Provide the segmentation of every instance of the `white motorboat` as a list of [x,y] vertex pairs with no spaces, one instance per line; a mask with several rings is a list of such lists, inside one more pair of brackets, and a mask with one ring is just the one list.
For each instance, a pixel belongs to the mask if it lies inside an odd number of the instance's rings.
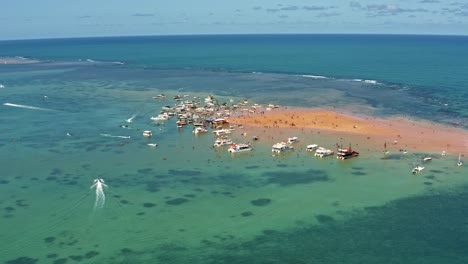
[[159,114],[158,116],[151,117],[150,119],[154,121],[164,121],[169,119],[171,117],[166,113],[161,113],[163,114]]
[[459,154],[459,158],[458,161],[457,166],[459,166],[459,167],[463,165],[463,162],[461,160],[461,154]]
[[194,134],[205,133],[209,131],[207,129],[203,127],[198,126],[194,128],[193,131]]
[[413,174],[416,174],[420,172],[426,168],[424,167],[419,165],[415,167],[414,167],[412,171]]
[[142,135],[145,137],[151,137],[152,136],[152,132],[148,130],[145,130]]
[[228,148],[228,152],[232,153],[236,153],[241,152],[251,151],[252,149],[251,145],[249,144],[239,143],[241,144],[231,144],[229,150]]
[[427,157],[423,158],[423,161],[431,161],[432,159],[432,157]]
[[219,147],[228,145],[232,145],[233,143],[233,142],[230,138],[222,137],[224,138],[219,138],[215,140],[214,146],[217,147]]
[[151,147],[156,147],[159,145],[156,143],[148,143],[147,145]]
[[281,143],[277,143],[272,146],[272,152],[275,153],[279,153],[294,150],[294,147],[284,142],[279,142]]
[[288,138],[287,143],[291,144],[294,143],[298,142],[298,137],[290,137],[292,138]]
[[314,155],[317,157],[321,157],[321,158],[323,157],[330,156],[334,155],[334,151],[332,151],[332,150],[321,147],[319,147],[316,151]]
[[217,136],[221,136],[229,134],[231,134],[231,130],[229,129],[217,129],[219,130],[214,130],[213,133]]
[[306,151],[311,152],[315,151],[316,149],[317,151],[318,145],[316,144],[311,144],[306,146]]

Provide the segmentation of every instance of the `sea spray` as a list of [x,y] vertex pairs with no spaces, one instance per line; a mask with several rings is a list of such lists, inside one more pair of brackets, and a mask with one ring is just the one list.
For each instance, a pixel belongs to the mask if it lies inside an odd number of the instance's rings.
[[94,184],[89,188],[96,188],[96,197],[94,207],[95,211],[97,209],[102,209],[104,206],[105,202],[105,198],[104,187],[108,188],[109,187],[105,184],[103,179],[98,178],[94,180]]

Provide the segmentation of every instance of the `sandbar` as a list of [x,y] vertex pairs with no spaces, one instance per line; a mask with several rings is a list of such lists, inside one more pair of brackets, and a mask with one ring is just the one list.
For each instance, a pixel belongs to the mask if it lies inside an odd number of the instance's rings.
[[358,145],[370,151],[382,151],[385,145],[395,151],[402,151],[406,149],[410,151],[438,153],[446,152],[454,155],[467,154],[468,146],[468,131],[463,129],[444,125],[423,120],[415,120],[411,118],[399,116],[387,118],[381,118],[365,116],[355,116],[332,110],[284,107],[255,113],[243,113],[229,118],[229,122],[242,125],[242,129],[247,132],[272,143],[286,140],[288,136],[296,136],[300,135],[307,140],[317,140],[319,136],[327,141],[334,140],[338,144],[345,145],[349,144]]

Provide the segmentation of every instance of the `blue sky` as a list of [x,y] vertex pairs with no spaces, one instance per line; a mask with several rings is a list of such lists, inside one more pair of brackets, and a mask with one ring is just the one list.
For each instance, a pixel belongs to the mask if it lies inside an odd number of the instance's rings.
[[18,39],[43,38],[101,36],[152,35],[196,34],[284,33],[360,33],[423,34],[445,34],[468,35],[468,0],[392,0],[386,1],[374,0],[358,0],[352,1],[330,0],[301,1],[287,0],[280,1],[268,0],[239,0],[233,1],[211,0],[176,0],[170,1],[146,0],[2,0],[0,22],[0,39]]

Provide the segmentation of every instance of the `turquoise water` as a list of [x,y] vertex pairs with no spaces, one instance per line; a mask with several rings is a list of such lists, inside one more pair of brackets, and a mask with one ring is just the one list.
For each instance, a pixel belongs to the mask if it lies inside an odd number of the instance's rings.
[[[402,156],[392,148],[390,157],[383,160],[379,150],[363,149],[359,158],[342,162],[333,158],[317,159],[305,151],[305,145],[315,142],[332,146],[341,135],[322,136],[306,130],[275,135],[278,141],[294,134],[301,139],[293,153],[276,157],[271,156],[270,144],[255,141],[252,153],[231,156],[225,149],[214,149],[212,134],[194,136],[189,127],[177,129],[174,118],[161,125],[153,123],[149,118],[159,113],[162,106],[174,104],[173,95],[181,94],[203,98],[211,94],[221,102],[239,102],[246,98],[252,103],[339,109],[359,114],[383,116],[401,115],[430,120],[466,128],[466,57],[468,40],[464,37],[410,36],[197,36],[47,40],[0,42],[0,56],[23,56],[49,61],[36,64],[0,65],[0,81],[5,87],[0,90],[0,151],[1,155],[0,194],[1,215],[0,222],[0,261],[6,263],[215,263],[466,263],[466,214],[463,209],[466,198],[466,167],[456,167],[456,153],[441,158],[437,153],[410,153]],[[95,190],[89,188],[97,177],[104,179],[108,186],[104,208],[94,210]],[[421,174],[411,176],[411,169],[422,156],[430,154],[436,157]],[[241,129],[236,129],[232,137],[236,142],[248,140]],[[141,130],[153,130],[152,139],[141,137]],[[151,97],[161,93],[167,94],[167,99],[155,100]],[[33,109],[7,106],[3,103],[37,107]],[[158,148],[147,147],[149,142],[158,142]],[[132,124],[124,121],[132,115],[136,116]],[[322,75],[325,79],[302,75]],[[102,134],[132,138],[107,137]]]

